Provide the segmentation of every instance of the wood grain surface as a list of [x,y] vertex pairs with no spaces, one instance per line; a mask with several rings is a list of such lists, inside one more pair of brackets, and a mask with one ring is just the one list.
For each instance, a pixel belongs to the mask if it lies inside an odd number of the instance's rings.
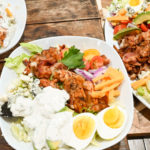
[[[28,13],[27,25],[24,32],[23,36],[19,42],[25,41],[26,42],[37,39],[47,37],[65,35],[76,35],[94,37],[101,39],[104,39],[103,31],[101,26],[101,22],[99,13],[97,9],[96,0],[59,0],[56,1],[52,0],[26,0]],[[144,107],[138,100],[135,100],[135,117],[132,128],[129,134],[129,137],[142,136],[150,132],[149,127],[150,127],[149,118],[150,111]],[[127,138],[125,138],[118,144],[106,150],[127,150],[129,149],[128,145]],[[5,141],[1,135],[0,138],[0,150],[13,150]],[[13,49],[6,53],[0,56],[0,59],[8,57],[11,52],[20,45],[18,43]],[[103,8],[109,5],[111,0],[102,0]],[[142,143],[146,142],[149,147],[149,139],[145,139]],[[4,64],[0,63],[0,73]]]
[[28,11],[29,16],[28,14],[27,24],[43,23],[58,22],[62,21],[79,20],[85,19],[98,18],[99,16],[99,15],[98,11],[94,11],[98,8],[97,7],[95,0],[54,0],[42,0],[42,3],[41,0],[26,0]]
[[101,27],[100,20],[96,19],[91,20],[75,21],[64,22],[54,23],[43,24],[27,25],[24,35],[22,39],[24,41],[29,41],[41,38],[55,36],[67,35],[86,36],[93,37],[97,38],[104,39],[103,32],[103,31]]

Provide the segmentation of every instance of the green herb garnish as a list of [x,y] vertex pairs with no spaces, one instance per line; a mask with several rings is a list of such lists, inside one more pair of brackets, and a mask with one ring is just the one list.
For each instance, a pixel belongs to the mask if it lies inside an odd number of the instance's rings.
[[68,49],[70,50],[64,53],[64,58],[60,61],[70,69],[80,68],[84,68],[85,66],[83,60],[83,53],[81,53],[79,49],[75,48],[75,46],[72,46],[72,47]]

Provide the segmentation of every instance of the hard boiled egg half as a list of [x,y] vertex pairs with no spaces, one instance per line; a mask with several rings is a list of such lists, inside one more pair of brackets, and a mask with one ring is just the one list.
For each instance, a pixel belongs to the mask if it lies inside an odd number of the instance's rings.
[[96,131],[96,116],[90,113],[83,113],[74,117],[71,122],[67,125],[65,127],[64,131],[65,131],[64,135],[63,140],[65,144],[70,146],[71,147],[75,148],[76,150],[80,150],[85,148],[91,141],[94,136],[94,135]]
[[123,129],[125,125],[127,118],[127,114],[125,110],[119,106],[113,106],[109,107],[105,109],[98,113],[97,118],[97,131],[100,137],[104,139],[112,139],[119,135]]

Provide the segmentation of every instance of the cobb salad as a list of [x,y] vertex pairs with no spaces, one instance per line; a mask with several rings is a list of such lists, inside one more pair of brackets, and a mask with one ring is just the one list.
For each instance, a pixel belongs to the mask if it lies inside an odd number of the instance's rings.
[[14,15],[12,9],[11,5],[2,0],[0,0],[0,49],[6,48],[9,44],[10,43],[15,31],[16,23]]
[[[111,40],[117,41],[117,44],[114,42],[114,47],[122,59],[127,70],[130,78],[132,81],[136,80],[138,81],[134,83],[131,85],[142,82],[141,81],[141,77],[143,74],[148,74],[150,70],[150,60],[149,62],[150,54],[150,3],[148,0],[113,0],[109,8],[108,7],[109,12],[109,16],[107,19],[110,23],[111,24],[111,28],[113,28],[113,39]],[[149,84],[148,78],[144,78],[142,80],[147,80],[144,84],[139,85],[138,89],[133,86],[132,85],[133,88],[136,92],[136,94],[142,96],[148,103],[150,102],[149,95],[150,95],[148,86],[145,86]],[[144,94],[140,94],[142,90]],[[143,90],[143,87],[140,86],[144,86]]]
[[123,73],[118,69],[110,66],[110,60],[105,55],[101,55],[99,51],[95,49],[89,49],[82,51],[78,49],[74,46],[68,47],[65,45],[54,47],[44,50],[40,47],[34,44],[26,43],[21,43],[21,46],[31,52],[31,56],[24,53],[16,57],[12,58],[10,57],[5,60],[6,61],[5,66],[17,72],[18,78],[9,85],[7,93],[5,95],[1,95],[0,100],[1,116],[16,118],[16,121],[12,121],[11,130],[14,137],[18,140],[26,142],[32,142],[35,150],[61,149],[74,149],[78,150],[82,149],[86,149],[91,145],[100,146],[100,140],[112,140],[118,136],[123,131],[128,117],[125,109],[119,105],[115,104],[117,98],[120,94],[119,86],[120,86],[124,78]]

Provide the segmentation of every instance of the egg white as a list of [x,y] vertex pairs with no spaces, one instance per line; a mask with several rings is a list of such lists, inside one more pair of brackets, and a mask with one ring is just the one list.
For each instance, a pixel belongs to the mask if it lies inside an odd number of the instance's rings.
[[133,9],[135,13],[138,13],[141,9],[144,2],[144,0],[140,0],[140,4],[136,6],[131,6],[128,1],[127,5],[126,3],[125,9],[127,10],[128,7],[129,9],[129,7]]
[[[89,144],[92,140],[92,138],[93,138],[96,131],[96,116],[90,113],[83,113],[81,114],[80,114],[76,116],[64,127],[63,131],[64,133],[63,142],[67,145],[76,149],[77,150],[81,150],[85,148],[85,147],[89,145]],[[82,140],[76,137],[76,136],[73,130],[73,123],[74,119],[75,119],[80,116],[87,116],[92,118],[95,122],[95,127],[91,135],[88,139]]]
[[112,106],[110,107],[109,107],[105,109],[98,113],[96,121],[97,121],[97,131],[100,137],[107,140],[112,139],[119,135],[125,126],[127,119],[127,114],[125,110],[119,106],[117,106],[119,110],[123,113],[124,117],[124,121],[121,127],[119,128],[113,129],[115,128],[111,128],[104,123],[103,117],[106,111],[115,107],[116,106]]

